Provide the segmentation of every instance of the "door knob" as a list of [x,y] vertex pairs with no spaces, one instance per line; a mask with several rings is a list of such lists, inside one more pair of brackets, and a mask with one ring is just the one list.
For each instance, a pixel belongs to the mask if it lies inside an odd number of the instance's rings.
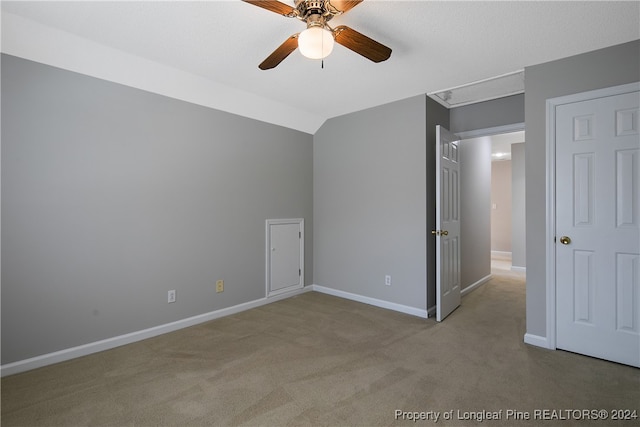
[[445,236],[449,235],[448,234],[448,231],[446,230],[445,230],[440,233]]
[[566,236],[562,236],[560,239],[560,243],[564,245],[568,245],[572,242],[571,241],[570,237]]

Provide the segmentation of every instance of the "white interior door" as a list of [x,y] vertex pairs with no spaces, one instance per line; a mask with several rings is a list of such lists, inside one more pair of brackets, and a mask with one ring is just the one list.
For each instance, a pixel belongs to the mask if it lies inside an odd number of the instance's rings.
[[460,224],[459,195],[460,175],[458,137],[438,124],[436,131],[436,228],[432,233],[436,235],[436,320],[441,321],[460,305],[461,297],[460,272]]
[[283,220],[267,220],[266,250],[267,254],[267,295],[272,295],[303,287],[304,245],[303,235],[304,223],[302,219],[285,219]]
[[556,179],[556,347],[562,349],[640,367],[640,158],[639,118],[640,92],[633,92],[566,104],[557,106],[555,111]]

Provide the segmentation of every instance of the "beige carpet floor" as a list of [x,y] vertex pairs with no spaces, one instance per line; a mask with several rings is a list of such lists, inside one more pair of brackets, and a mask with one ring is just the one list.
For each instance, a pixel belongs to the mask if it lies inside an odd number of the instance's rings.
[[[525,322],[524,276],[499,269],[491,281],[464,297],[462,306],[442,323],[419,318],[313,292],[169,334],[66,362],[1,379],[1,426],[204,426],[227,425],[299,426],[484,425],[606,425],[639,426],[640,419],[586,421],[583,414],[566,410],[640,410],[640,370],[567,352],[545,350],[524,344]],[[559,419],[519,421],[506,417],[510,410],[532,417],[536,414]],[[396,411],[419,412],[418,417],[439,416],[439,421],[398,419]],[[477,421],[486,411],[497,411],[498,420]]]

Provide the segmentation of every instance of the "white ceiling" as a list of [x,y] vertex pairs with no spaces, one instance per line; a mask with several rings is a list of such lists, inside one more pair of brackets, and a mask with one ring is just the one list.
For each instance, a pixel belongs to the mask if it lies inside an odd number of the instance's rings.
[[[176,95],[181,89],[173,88],[176,97],[241,114],[267,121],[312,133],[328,118],[413,96],[432,92],[523,69],[528,66],[634,40],[640,39],[640,2],[601,1],[597,2],[451,1],[385,1],[367,0],[347,13],[332,20],[332,26],[344,24],[392,48],[394,52],[388,61],[376,64],[338,45],[322,66],[294,52],[274,70],[260,71],[257,65],[289,36],[302,30],[305,26],[299,20],[286,18],[244,2],[233,1],[96,2],[90,1],[56,2],[2,1],[2,48],[3,52],[102,77],[151,90],[144,78],[134,83],[135,56],[145,60],[147,81],[174,70],[174,81],[163,77],[165,85],[189,80],[190,95]],[[93,67],[90,62],[99,63],[102,70],[115,63],[111,76]],[[122,53],[127,61],[109,60]],[[165,72],[150,72],[152,65]],[[99,45],[106,47],[97,54]]]
[[491,160],[494,161],[511,160],[511,144],[525,143],[525,131],[517,131],[515,132],[510,132],[499,134],[470,138],[464,140],[465,143],[471,143],[483,141],[488,141],[491,145]]
[[525,142],[525,131],[519,131],[517,132],[513,132],[491,136],[492,152],[492,160],[507,160],[511,159],[511,145],[513,144]]

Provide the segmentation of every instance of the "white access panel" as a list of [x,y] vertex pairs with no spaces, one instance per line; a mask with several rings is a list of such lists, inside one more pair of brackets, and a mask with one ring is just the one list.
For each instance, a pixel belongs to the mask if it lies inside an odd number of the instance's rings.
[[304,287],[304,219],[272,219],[266,221],[266,276],[267,296],[270,296]]

